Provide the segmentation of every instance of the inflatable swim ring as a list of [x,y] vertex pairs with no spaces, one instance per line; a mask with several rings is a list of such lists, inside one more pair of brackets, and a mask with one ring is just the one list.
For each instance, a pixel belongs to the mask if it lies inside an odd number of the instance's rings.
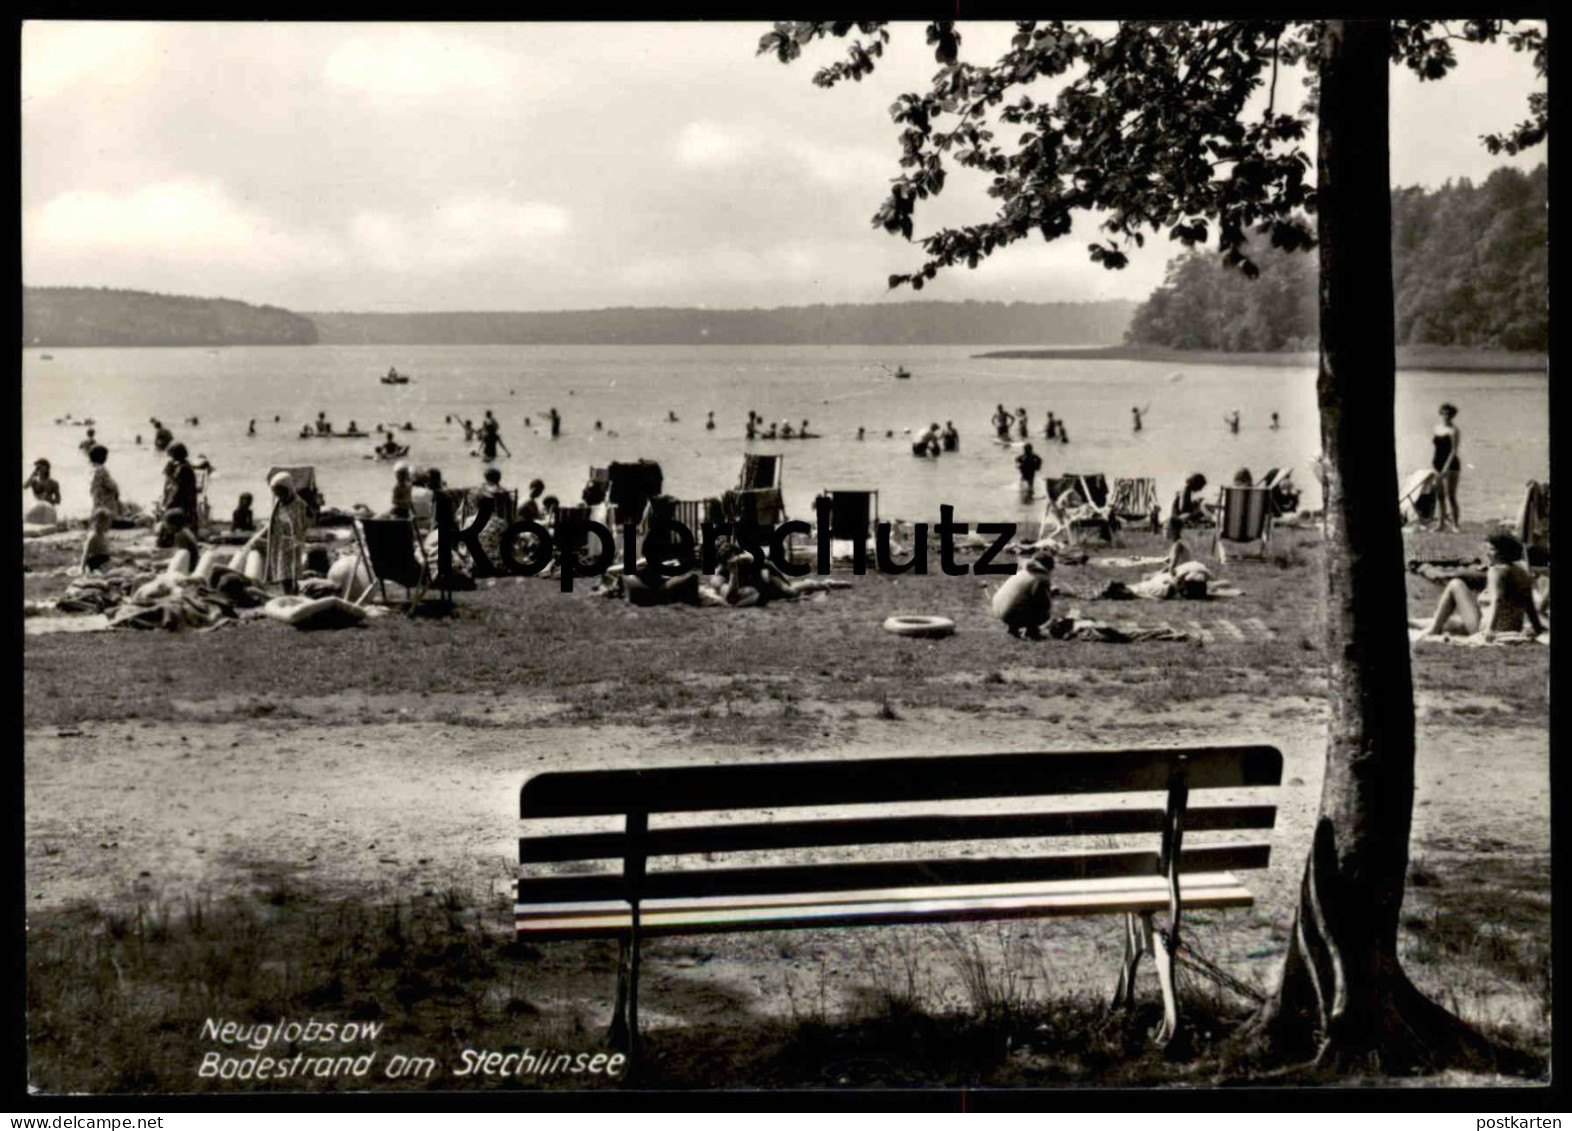
[[884,621],[882,626],[885,631],[896,635],[917,638],[939,638],[951,635],[955,629],[955,623],[947,618],[935,616],[901,615],[890,617]]
[[348,627],[363,621],[367,615],[366,610],[338,597],[310,598],[286,595],[273,598],[263,608],[264,615],[302,629],[335,628]]

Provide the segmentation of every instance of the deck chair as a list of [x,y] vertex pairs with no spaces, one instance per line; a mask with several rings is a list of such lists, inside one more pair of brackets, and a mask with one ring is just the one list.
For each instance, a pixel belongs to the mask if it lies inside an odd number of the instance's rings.
[[1525,496],[1514,531],[1524,548],[1528,567],[1548,567],[1550,559],[1550,484],[1531,480],[1527,483]]
[[782,494],[779,488],[728,491],[722,498],[723,513],[727,522],[751,522],[763,528],[773,527],[784,521],[786,516]]
[[[1100,533],[1106,541],[1112,542],[1120,525],[1110,502],[1108,483],[1103,475],[1068,474],[1045,478],[1047,496],[1039,536],[1040,541],[1050,526],[1068,524],[1071,530],[1092,529]],[[1072,494],[1079,501],[1070,506]]]
[[1213,540],[1213,553],[1221,561],[1226,561],[1226,543],[1244,545],[1259,542],[1263,559],[1270,544],[1272,519],[1270,491],[1260,486],[1226,486],[1221,489],[1218,504],[1219,521]]
[[1295,513],[1300,494],[1297,488],[1291,481],[1292,469],[1272,468],[1256,485],[1268,490],[1268,497],[1273,519],[1278,519],[1290,516]]
[[832,539],[866,543],[878,521],[878,490],[825,490],[820,495],[830,500],[830,535]]
[[1404,480],[1398,502],[1403,524],[1428,523],[1434,520],[1436,509],[1436,474],[1431,468],[1425,467],[1415,471]]
[[[702,525],[706,522],[718,524],[725,521],[720,498],[707,498],[695,500],[675,500],[671,519],[687,528],[698,540],[701,536]],[[652,508],[647,505],[639,527],[640,536],[646,533],[652,520]]]
[[1152,517],[1154,511],[1160,512],[1155,478],[1115,478],[1108,505],[1114,516],[1122,522],[1146,524],[1156,527]]
[[[358,550],[381,594],[384,603],[390,603],[385,585],[390,581],[402,587],[409,602],[408,614],[413,615],[428,591],[438,582],[412,519],[356,519],[355,527]],[[443,590],[444,600],[451,605],[451,591]]]
[[738,489],[743,491],[776,488],[782,487],[782,457],[778,454],[745,454],[742,468],[739,478]]

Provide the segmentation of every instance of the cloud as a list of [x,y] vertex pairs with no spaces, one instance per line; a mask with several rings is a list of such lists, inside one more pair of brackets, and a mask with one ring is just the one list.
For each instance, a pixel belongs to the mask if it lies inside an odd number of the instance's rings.
[[89,82],[94,88],[131,86],[145,79],[154,58],[155,25],[134,22],[27,21],[22,28],[21,102],[46,100],[63,93],[76,93]]
[[489,47],[433,31],[404,28],[351,40],[337,47],[325,61],[324,78],[327,85],[364,94],[404,99],[454,95],[461,96],[500,92],[512,87],[515,66],[509,55]]
[[674,149],[675,158],[680,164],[697,168],[717,168],[739,163],[759,148],[759,141],[733,128],[729,128],[712,121],[701,120],[688,123],[679,133]]
[[889,180],[896,170],[894,152],[864,145],[827,142],[804,136],[772,136],[760,130],[699,119],[682,127],[672,148],[677,163],[694,169],[715,170],[746,164],[756,166],[767,164],[784,176],[800,176],[819,183],[840,186],[874,187]]
[[122,262],[142,260],[194,267],[246,264],[263,271],[291,271],[304,267],[332,265],[338,257],[330,242],[286,232],[276,222],[233,201],[217,182],[204,180],[178,180],[149,184],[120,195],[89,190],[59,194],[24,216],[24,258],[31,264],[43,265],[111,260]]
[[558,237],[570,230],[569,211],[547,202],[509,200],[498,196],[462,195],[446,200],[419,216],[401,216],[383,211],[364,211],[351,218],[348,235],[359,251],[383,269],[415,271],[431,266],[454,267],[499,260],[515,260],[522,265],[553,258],[561,247]]

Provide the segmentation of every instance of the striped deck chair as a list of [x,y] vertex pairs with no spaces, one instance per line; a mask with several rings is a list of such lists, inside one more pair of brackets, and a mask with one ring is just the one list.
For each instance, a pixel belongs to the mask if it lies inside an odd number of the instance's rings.
[[747,491],[782,487],[782,457],[778,454],[751,454],[745,454],[737,490]]
[[1270,544],[1272,517],[1270,492],[1263,486],[1226,486],[1221,489],[1218,505],[1219,522],[1213,539],[1213,552],[1220,561],[1226,561],[1226,543],[1244,545],[1259,542],[1263,559]]
[[1153,511],[1160,511],[1155,478],[1116,478],[1113,483],[1109,506],[1114,516],[1124,522],[1158,525],[1152,522]]
[[[390,603],[386,586],[389,581],[402,587],[409,602],[408,613],[413,616],[429,589],[441,583],[434,576],[434,570],[412,519],[356,519],[355,526],[357,544],[361,559],[379,590],[384,603]],[[443,596],[448,605],[452,603],[451,590],[443,590]]]
[[705,522],[719,524],[725,520],[720,498],[705,498],[696,500],[679,500],[676,504],[674,518],[692,532],[696,539],[701,537],[702,527]]
[[1069,474],[1044,478],[1048,496],[1040,533],[1049,526],[1067,522],[1072,529],[1092,529],[1100,533],[1106,541],[1112,542],[1120,525],[1111,505],[1107,481],[1104,475]]

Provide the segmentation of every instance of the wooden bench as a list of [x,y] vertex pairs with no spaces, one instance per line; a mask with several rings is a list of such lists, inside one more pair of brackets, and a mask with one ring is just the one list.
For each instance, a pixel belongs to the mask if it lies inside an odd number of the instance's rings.
[[[1140,957],[1152,953],[1165,1003],[1158,1043],[1171,1040],[1179,1020],[1173,972],[1182,908],[1250,907],[1254,898],[1231,871],[1267,867],[1269,843],[1185,844],[1187,833],[1271,829],[1276,807],[1261,803],[1191,804],[1192,791],[1277,786],[1283,759],[1275,747],[1243,746],[970,755],[542,773],[528,779],[521,791],[520,869],[515,912],[518,937],[532,941],[614,938],[622,943],[612,1039],[630,1047],[637,1041],[640,942],[650,936],[1122,913],[1126,945],[1113,1004],[1132,1003]],[[1094,808],[1065,808],[1065,798],[1094,794],[1159,794]],[[724,854],[769,851],[784,861],[765,865],[716,859]],[[875,858],[826,859],[827,851],[879,845]],[[928,806],[923,812],[891,812],[911,802]],[[975,802],[1011,799],[982,813]],[[583,830],[587,818],[599,818],[603,831]],[[1166,929],[1153,928],[1157,912],[1167,912]],[[987,841],[991,856],[957,854],[977,850]]]

